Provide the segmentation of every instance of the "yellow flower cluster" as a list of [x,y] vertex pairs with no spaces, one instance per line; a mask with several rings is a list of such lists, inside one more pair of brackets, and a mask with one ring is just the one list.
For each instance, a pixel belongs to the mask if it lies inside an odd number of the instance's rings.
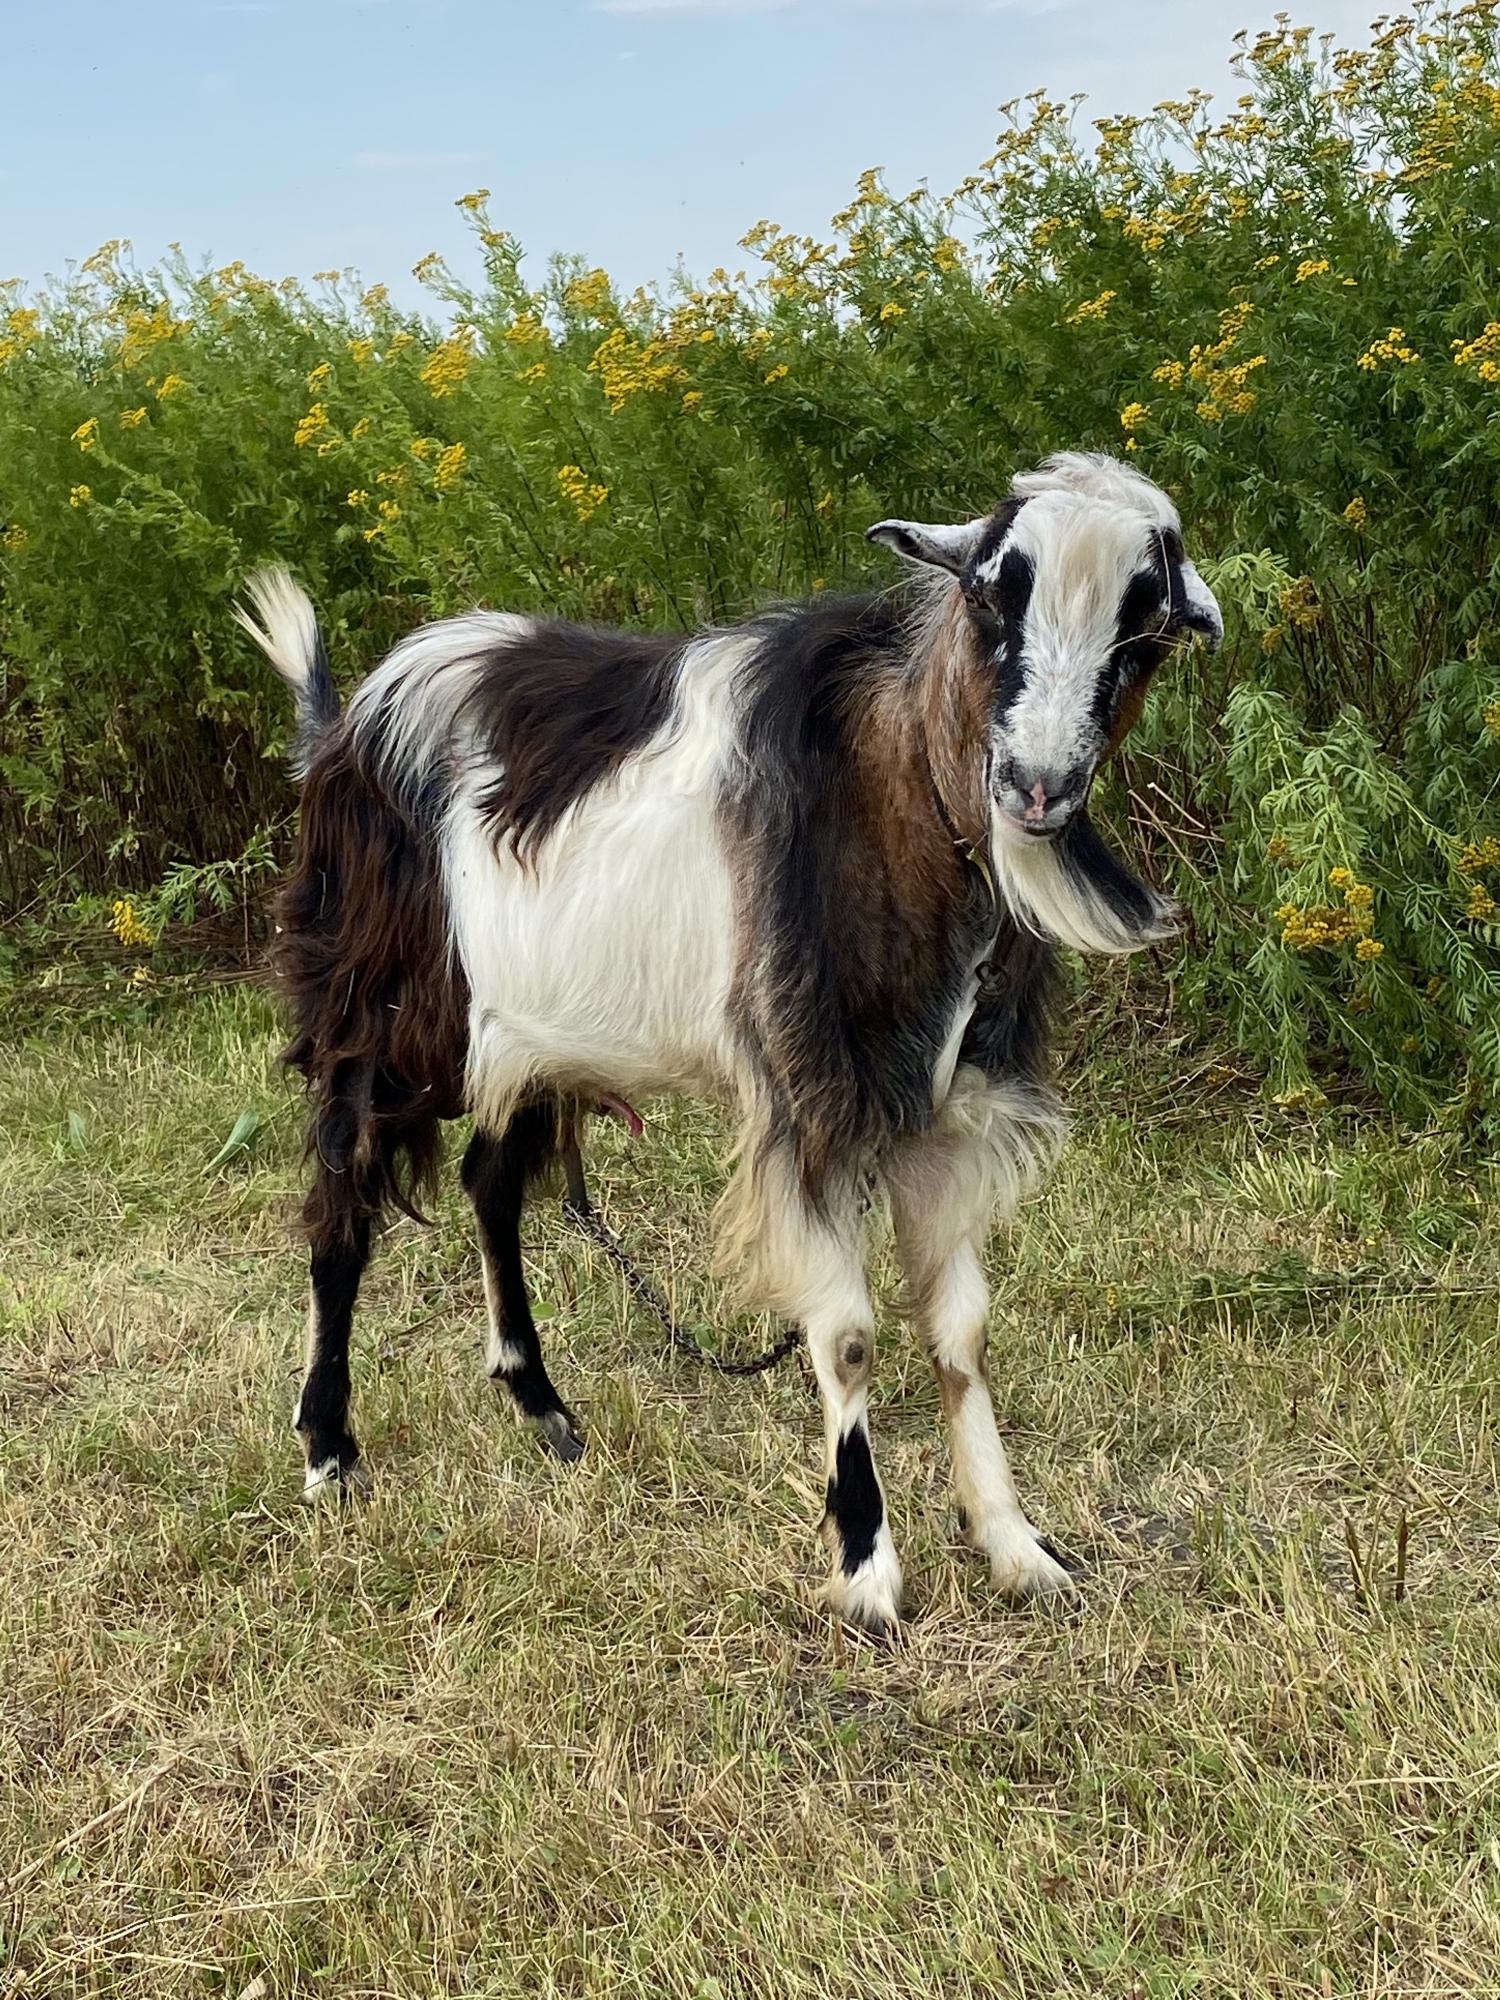
[[1300,629],[1310,628],[1318,623],[1322,615],[1313,580],[1307,575],[1296,579],[1282,590],[1280,602],[1282,613],[1289,624]]
[[773,385],[786,377],[789,373],[789,365],[785,363],[779,363],[765,374],[764,381],[767,386]]
[[1327,273],[1331,267],[1328,259],[1308,259],[1300,261],[1295,273],[1294,282],[1303,283],[1313,278]]
[[129,239],[109,239],[81,262],[80,268],[82,272],[110,277],[115,276],[119,253],[130,247]]
[[119,350],[120,361],[126,366],[132,365],[157,345],[171,338],[174,334],[190,330],[191,319],[176,319],[166,301],[161,301],[149,312],[139,308],[126,314]]
[[1124,223],[1122,233],[1128,239],[1138,242],[1144,252],[1153,253],[1164,247],[1166,238],[1154,221],[1141,216],[1132,215]]
[[412,274],[420,283],[425,285],[436,278],[445,268],[440,252],[432,251],[425,254],[412,268]]
[[1209,392],[1197,406],[1197,414],[1208,422],[1220,422],[1225,414],[1245,414],[1253,407],[1257,399],[1256,393],[1245,386],[1250,374],[1265,365],[1265,355],[1258,355],[1242,362],[1208,372],[1207,379]]
[[175,373],[168,373],[156,387],[157,400],[167,400],[187,386],[185,378]]
[[124,411],[120,414],[119,421],[122,429],[133,429],[139,427],[145,420],[148,413],[145,405],[133,409]]
[[466,326],[460,328],[447,340],[434,349],[420,373],[420,379],[434,397],[442,398],[454,393],[467,376],[472,361],[475,336],[474,328]]
[[17,550],[25,546],[29,538],[28,531],[18,523],[12,523],[0,537],[0,544],[9,549]]
[[1478,378],[1487,383],[1500,383],[1500,321],[1490,321],[1480,335],[1470,342],[1455,340],[1452,344],[1455,365],[1459,367],[1475,367]]
[[1487,733],[1496,739],[1500,739],[1500,699],[1486,704],[1482,711],[1482,723]]
[[616,326],[599,345],[589,365],[589,371],[598,374],[603,391],[612,411],[617,413],[633,394],[673,389],[687,378],[665,342],[656,339],[640,344],[621,326]]
[[331,373],[331,363],[325,360],[315,366],[306,376],[306,387],[311,391],[316,391],[327,381]]
[[1266,848],[1266,856],[1274,865],[1291,865],[1295,860],[1294,851],[1290,843],[1284,836],[1275,835],[1268,842]]
[[1083,301],[1065,315],[1065,324],[1074,325],[1093,320],[1101,320],[1106,317],[1111,304],[1118,295],[1114,289],[1107,289],[1092,299]]
[[90,416],[73,431],[72,438],[81,451],[87,452],[95,450],[98,444],[99,428],[97,417]]
[[1500,841],[1492,836],[1485,836],[1481,841],[1464,843],[1457,865],[1461,873],[1471,876],[1500,867]]
[[69,498],[70,507],[78,509],[88,505],[92,498],[92,488],[86,484],[77,484],[70,487]]
[[1221,422],[1226,415],[1246,414],[1256,403],[1258,394],[1247,386],[1250,376],[1267,364],[1264,353],[1236,362],[1226,360],[1240,339],[1255,308],[1252,301],[1244,300],[1220,311],[1218,337],[1213,343],[1193,345],[1187,364],[1169,359],[1153,370],[1153,379],[1175,390],[1190,379],[1204,391],[1196,413],[1207,422]]
[[1420,354],[1407,345],[1404,329],[1398,326],[1391,326],[1385,336],[1374,341],[1365,353],[1358,357],[1357,366],[1366,371],[1374,371],[1387,362],[1403,365],[1411,365],[1420,362]]
[[1361,495],[1355,495],[1343,510],[1342,517],[1346,523],[1358,532],[1364,529],[1368,521],[1368,509]]
[[330,427],[326,406],[321,402],[315,402],[310,409],[299,421],[294,434],[294,445],[300,448],[315,443],[324,437]]
[[346,505],[352,509],[356,509],[368,503],[370,493],[364,488],[357,488],[350,491],[346,497]]
[[147,947],[154,943],[154,934],[139,916],[132,901],[128,899],[116,899],[112,905],[111,926],[115,935],[122,944],[135,947]]
[[350,338],[346,343],[348,351],[357,366],[364,367],[373,359],[375,344],[373,338],[367,337]]
[[[364,538],[367,543],[373,542],[383,535],[390,524],[399,518],[401,511],[399,503],[392,499],[386,498],[377,503],[377,514],[379,518],[369,527],[364,530]],[[356,496],[352,493],[349,498],[352,505]],[[365,499],[369,496],[361,493],[360,497]],[[383,478],[384,474],[376,477]]]
[[564,290],[564,302],[573,311],[582,316],[597,317],[603,316],[612,303],[612,294],[609,276],[603,268],[596,268],[569,283]]
[[558,468],[557,479],[562,493],[573,505],[581,521],[589,520],[608,497],[609,490],[607,486],[589,481],[581,467],[571,464]]
[[362,296],[360,303],[365,311],[374,311],[385,305],[389,295],[387,285],[377,284],[368,289]]
[[470,213],[477,213],[490,198],[490,189],[480,188],[457,199],[455,205]]
[[508,342],[518,345],[536,345],[551,346],[551,333],[537,314],[528,310],[517,314],[505,330],[505,336]]
[[0,339],[0,367],[25,350],[37,336],[40,324],[40,312],[31,308],[15,308],[6,316],[6,337]]
[[1288,902],[1275,911],[1276,920],[1282,925],[1281,942],[1295,951],[1355,946],[1355,956],[1366,963],[1383,955],[1383,946],[1372,937],[1374,892],[1369,885],[1358,882],[1349,868],[1337,867],[1330,872],[1329,887],[1342,892],[1342,904],[1300,905]]
[[458,483],[463,474],[467,456],[465,443],[456,441],[447,446],[439,455],[433,470],[433,484],[437,491],[449,491]]
[[906,309],[898,302],[894,300],[888,300],[882,304],[878,316],[879,320],[883,322],[894,320],[904,316]]
[[1150,406],[1138,401],[1133,401],[1119,411],[1119,420],[1125,435],[1125,449],[1134,452],[1137,448],[1135,432],[1150,415]]

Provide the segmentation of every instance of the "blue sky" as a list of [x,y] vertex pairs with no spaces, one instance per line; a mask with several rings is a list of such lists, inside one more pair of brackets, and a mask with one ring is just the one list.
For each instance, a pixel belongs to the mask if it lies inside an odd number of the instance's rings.
[[[465,268],[465,231],[453,199],[479,184],[492,188],[494,221],[519,235],[538,267],[551,250],[577,251],[629,284],[668,274],[679,252],[693,273],[747,262],[735,242],[762,215],[809,233],[822,229],[865,166],[885,166],[893,188],[952,186],[990,150],[999,102],[1035,87],[1090,94],[1090,115],[1143,108],[1196,84],[1233,98],[1228,59],[1235,28],[1264,25],[1277,0],[846,0],[174,0],[57,0],[7,9],[0,171],[0,276],[36,281],[115,236],[130,237],[144,262],[177,240],[194,260],[241,258],[267,277],[350,265],[414,301],[410,265],[433,248]],[[1372,0],[1321,0],[1313,24],[1361,41]]]

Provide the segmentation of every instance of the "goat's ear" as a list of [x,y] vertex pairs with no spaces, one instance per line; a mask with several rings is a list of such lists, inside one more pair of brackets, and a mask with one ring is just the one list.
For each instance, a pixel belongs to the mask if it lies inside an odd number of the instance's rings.
[[1171,595],[1171,629],[1197,632],[1204,636],[1209,650],[1217,650],[1224,636],[1224,625],[1219,605],[1192,561],[1184,556],[1172,566]]
[[988,524],[988,516],[964,524],[939,525],[897,520],[881,521],[867,530],[867,539],[891,548],[908,561],[940,567],[956,575],[961,573],[979,545],[981,535]]

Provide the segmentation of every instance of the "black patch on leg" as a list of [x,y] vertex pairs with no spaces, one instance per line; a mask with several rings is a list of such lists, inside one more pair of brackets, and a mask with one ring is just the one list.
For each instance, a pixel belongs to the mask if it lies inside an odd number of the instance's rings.
[[498,1294],[500,1334],[522,1352],[522,1366],[512,1371],[501,1371],[493,1378],[504,1381],[522,1414],[536,1422],[552,1448],[565,1460],[575,1460],[584,1450],[575,1421],[547,1375],[526,1289],[520,1243],[520,1221],[528,1188],[543,1176],[556,1156],[558,1138],[556,1112],[550,1102],[526,1106],[516,1113],[499,1140],[476,1130],[466,1152],[461,1172],[493,1270]]
[[841,1435],[836,1452],[835,1475],[828,1481],[827,1506],[840,1538],[842,1570],[852,1576],[872,1555],[884,1515],[883,1502],[866,1431],[859,1425]]
[[312,1245],[311,1280],[314,1306],[312,1343],[297,1412],[297,1429],[302,1438],[309,1470],[335,1459],[343,1475],[359,1460],[359,1448],[349,1428],[350,1372],[349,1345],[356,1297],[370,1251],[371,1223],[367,1216],[355,1216],[346,1233],[341,1230]]

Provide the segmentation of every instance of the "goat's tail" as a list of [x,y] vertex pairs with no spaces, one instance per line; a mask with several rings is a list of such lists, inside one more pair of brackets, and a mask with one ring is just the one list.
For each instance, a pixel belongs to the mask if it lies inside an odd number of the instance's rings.
[[340,717],[341,703],[330,669],[314,605],[286,568],[276,564],[255,571],[244,586],[251,608],[235,603],[232,613],[294,692],[299,730],[289,759],[294,777],[301,781],[321,736]]

